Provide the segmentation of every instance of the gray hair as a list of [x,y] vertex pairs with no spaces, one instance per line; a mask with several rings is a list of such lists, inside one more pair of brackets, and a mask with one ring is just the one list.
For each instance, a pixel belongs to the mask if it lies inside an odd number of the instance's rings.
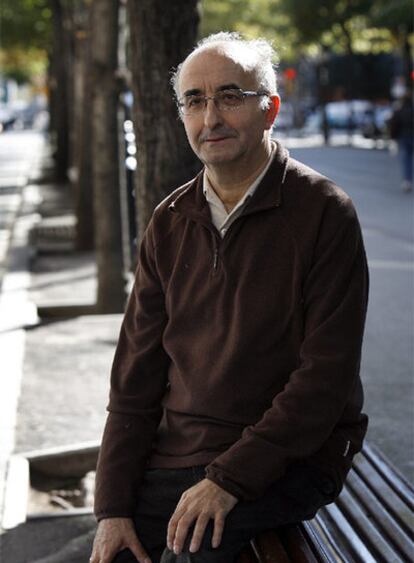
[[[271,95],[277,94],[277,77],[276,72],[278,60],[277,54],[270,42],[262,38],[251,40],[245,40],[238,32],[219,32],[204,38],[198,42],[195,48],[185,60],[179,64],[177,68],[172,72],[171,82],[177,99],[180,97],[179,88],[179,78],[184,62],[193,54],[212,47],[217,47],[219,51],[226,53],[226,47],[234,47],[249,53],[250,57],[247,57],[247,62],[240,61],[245,71],[252,72],[256,75],[259,88],[267,92]],[[266,110],[270,101],[266,98],[262,98],[262,108]]]

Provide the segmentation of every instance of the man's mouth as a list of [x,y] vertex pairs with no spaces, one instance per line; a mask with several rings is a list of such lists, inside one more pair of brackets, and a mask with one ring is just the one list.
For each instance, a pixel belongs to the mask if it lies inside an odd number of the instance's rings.
[[205,143],[212,143],[210,144],[219,143],[228,140],[236,136],[230,131],[221,131],[218,130],[210,132],[206,131],[200,135],[200,142]]
[[227,140],[231,138],[230,136],[222,136],[220,137],[210,137],[204,140],[204,142],[213,143],[215,143]]

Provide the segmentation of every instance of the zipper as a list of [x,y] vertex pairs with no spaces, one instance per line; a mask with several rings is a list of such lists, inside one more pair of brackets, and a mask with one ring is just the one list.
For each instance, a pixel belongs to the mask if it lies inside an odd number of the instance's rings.
[[214,234],[213,233],[214,243],[214,254],[213,267],[213,271],[215,272],[217,271],[219,255],[218,249],[218,245],[217,240]]

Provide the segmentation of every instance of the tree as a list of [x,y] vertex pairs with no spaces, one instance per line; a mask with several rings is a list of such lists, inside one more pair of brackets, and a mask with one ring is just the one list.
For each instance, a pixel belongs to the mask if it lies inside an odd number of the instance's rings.
[[92,133],[92,96],[93,92],[91,46],[91,0],[85,0],[79,8],[75,35],[76,39],[75,44],[75,105],[74,157],[75,181],[74,189],[76,221],[76,250],[92,250],[94,246],[94,227],[92,157],[93,138]]
[[197,0],[177,0],[173,2],[165,2],[161,0],[129,0],[128,4],[130,25],[131,59],[130,65],[132,74],[134,101],[134,121],[137,135],[138,163],[136,180],[137,186],[137,210],[139,238],[141,237],[155,205],[173,189],[188,180],[200,169],[200,165],[188,145],[182,125],[179,121],[169,81],[171,69],[177,66],[188,54],[196,41],[199,16]]
[[202,0],[201,37],[220,31],[234,31],[242,33],[247,38],[265,37],[273,42],[276,50],[280,51],[284,59],[292,59],[294,54],[291,48],[297,39],[297,33],[291,23],[288,15],[282,9],[284,0]]
[[48,0],[1,0],[0,5],[0,63],[2,75],[15,80],[19,83],[27,82],[35,75],[44,74],[47,66],[47,51],[51,36],[51,11],[48,5]]
[[50,129],[54,146],[56,181],[66,181],[70,160],[71,142],[70,138],[73,109],[72,108],[73,74],[72,70],[73,54],[73,18],[78,6],[84,0],[2,0],[0,4],[1,34],[1,61],[7,75],[16,78],[19,82],[28,81],[36,71],[45,71],[48,62],[48,80],[50,99]]
[[51,120],[50,125],[54,147],[55,170],[56,180],[63,182],[67,180],[67,176],[69,164],[70,139],[69,128],[69,104],[71,69],[70,39],[68,25],[68,10],[63,0],[50,0],[52,15],[52,41],[50,57],[49,83]]
[[1,49],[20,48],[24,49],[31,48],[46,50],[49,46],[51,34],[51,18],[52,16],[48,0],[2,0],[0,4],[1,40]]
[[95,243],[98,273],[97,313],[114,313],[123,311],[126,298],[123,264],[119,180],[119,169],[117,112],[119,92],[119,83],[117,77],[119,0],[93,0],[91,4],[91,50],[93,77],[93,103],[92,120],[93,148],[92,152],[95,229]]
[[353,19],[368,13],[372,3],[371,0],[351,0],[347,1],[339,0],[325,0],[323,3],[318,0],[309,0],[306,2],[299,0],[284,0],[282,3],[282,8],[286,14],[288,14],[292,25],[297,29],[299,41],[306,44],[319,42],[322,41],[327,46],[337,45],[349,54],[353,54],[353,36],[351,23]]
[[371,25],[384,28],[389,30],[393,36],[401,53],[402,58],[404,62],[404,75],[407,88],[412,91],[413,87],[412,73],[414,68],[413,61],[412,48],[410,44],[410,35],[412,36],[414,29],[413,8],[411,0],[395,0],[392,2],[385,0],[375,0],[371,8],[369,16]]

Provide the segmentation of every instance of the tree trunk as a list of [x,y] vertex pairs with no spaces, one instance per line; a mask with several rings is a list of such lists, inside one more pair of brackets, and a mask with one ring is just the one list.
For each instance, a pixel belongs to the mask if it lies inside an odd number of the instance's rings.
[[75,159],[75,149],[76,135],[75,126],[77,122],[77,115],[79,111],[76,98],[77,77],[78,67],[75,49],[76,49],[76,43],[77,21],[83,5],[83,0],[61,0],[64,7],[65,56],[63,63],[67,77],[67,102],[68,144],[68,176],[72,181],[72,175],[74,171]]
[[93,176],[96,254],[98,270],[98,283],[97,310],[101,313],[123,312],[126,297],[123,264],[120,205],[117,120],[118,86],[116,77],[117,65],[118,19],[118,0],[94,0],[91,7],[91,48],[93,72],[93,151]]
[[75,199],[75,206],[77,223],[76,234],[76,250],[92,250],[94,246],[93,182],[92,171],[92,89],[93,85],[91,78],[92,71],[91,62],[90,35],[87,30],[90,26],[90,12],[86,12],[84,26],[77,34],[76,59],[78,60],[77,91],[75,108],[78,108],[75,128],[74,161],[76,172]]
[[55,57],[52,44],[48,52],[48,67],[47,74],[48,96],[48,101],[49,121],[48,128],[50,137],[53,138],[57,129],[56,120],[57,122],[57,95],[56,88],[55,65]]
[[54,145],[55,171],[57,181],[66,181],[69,162],[69,121],[68,116],[69,112],[68,95],[68,69],[66,68],[68,47],[67,43],[68,39],[64,23],[65,21],[65,9],[60,0],[50,0],[50,4],[52,11],[53,41],[51,75],[50,87],[52,91],[53,104],[53,129],[51,132]]
[[169,83],[171,70],[179,64],[191,50],[196,40],[199,20],[198,0],[176,0],[172,2],[165,2],[161,0],[129,0],[128,5],[130,21],[131,60],[134,100],[134,121],[137,140],[137,151],[138,161],[136,181],[137,189],[137,209],[138,239],[140,240],[154,208],[172,190],[191,178],[201,166],[188,145],[183,127],[178,118],[171,87]]

